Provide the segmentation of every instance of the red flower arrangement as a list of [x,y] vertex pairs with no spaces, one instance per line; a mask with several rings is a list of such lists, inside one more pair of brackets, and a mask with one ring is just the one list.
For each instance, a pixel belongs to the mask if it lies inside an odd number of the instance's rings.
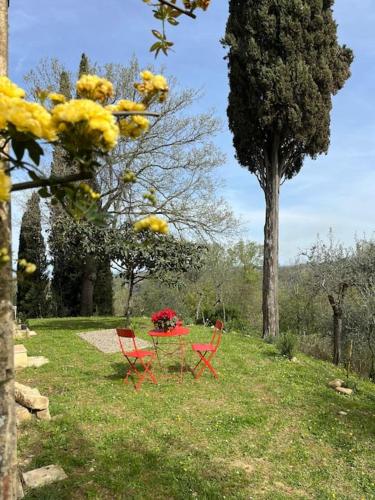
[[176,326],[177,318],[176,312],[171,309],[168,308],[161,310],[152,314],[151,320],[154,324],[154,328],[161,330],[166,331]]

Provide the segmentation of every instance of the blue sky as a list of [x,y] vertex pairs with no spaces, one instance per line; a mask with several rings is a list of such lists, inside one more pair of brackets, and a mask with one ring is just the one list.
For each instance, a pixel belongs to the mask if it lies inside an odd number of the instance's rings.
[[[344,88],[334,99],[332,116],[331,145],[328,155],[320,157],[316,161],[307,160],[301,173],[282,187],[281,195],[280,256],[283,263],[291,262],[298,251],[312,244],[317,234],[326,235],[331,226],[340,241],[351,245],[355,236],[374,235],[375,161],[375,31],[375,0],[337,0],[334,14],[339,25],[339,39],[354,50],[355,58],[352,68],[352,76]],[[153,63],[153,56],[147,51],[152,41],[150,29],[159,26],[142,0],[92,0],[81,2],[74,0],[62,0],[57,4],[48,0],[10,0],[10,77],[22,85],[22,76],[43,57],[57,57],[69,67],[75,68],[82,52],[87,53],[92,61],[126,63],[134,53],[143,65]],[[226,63],[223,59],[225,53],[219,42],[224,33],[228,7],[226,0],[212,0],[212,5],[207,13],[200,13],[196,21],[186,18],[182,19],[179,27],[170,29],[170,36],[175,43],[175,51],[167,58],[160,56],[158,61],[166,67],[166,72],[175,75],[184,86],[202,88],[206,94],[200,104],[203,110],[214,107],[218,116],[223,120],[223,131],[215,140],[227,156],[227,160],[219,175],[226,181],[222,195],[230,203],[236,214],[244,219],[243,237],[261,242],[263,234],[264,206],[263,195],[254,176],[238,166],[234,156],[231,135],[226,124],[226,112],[228,89]]]

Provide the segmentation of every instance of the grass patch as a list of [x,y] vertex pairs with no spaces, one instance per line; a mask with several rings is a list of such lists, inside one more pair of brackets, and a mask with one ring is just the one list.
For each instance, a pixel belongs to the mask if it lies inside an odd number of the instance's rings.
[[[33,320],[31,325],[39,335],[24,342],[30,355],[45,355],[51,362],[37,369],[28,368],[17,373],[17,381],[39,387],[41,393],[50,396],[51,422],[32,421],[21,428],[19,438],[19,458],[25,470],[54,463],[61,465],[68,474],[68,480],[29,493],[26,499],[185,499],[248,499],[252,498],[375,499],[375,385],[356,378],[358,392],[350,397],[339,395],[325,385],[331,379],[343,376],[343,372],[329,364],[298,354],[298,362],[293,363],[278,355],[275,347],[257,339],[235,334],[225,335],[215,362],[220,378],[218,382],[207,372],[197,383],[188,372],[180,384],[177,375],[164,379],[155,365],[155,372],[160,381],[158,387],[146,382],[139,394],[122,382],[125,366],[120,354],[103,354],[77,336],[77,332],[112,328],[118,325],[119,318],[73,318],[63,319]],[[189,341],[210,339],[210,329],[192,326]],[[146,339],[150,324],[147,319],[136,319],[136,333]],[[190,363],[195,360],[194,353],[188,350]],[[339,411],[347,412],[346,416],[339,415]]]

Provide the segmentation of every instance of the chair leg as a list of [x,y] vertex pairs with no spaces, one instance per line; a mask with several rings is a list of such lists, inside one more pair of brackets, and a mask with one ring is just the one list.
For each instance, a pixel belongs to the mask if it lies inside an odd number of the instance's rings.
[[204,365],[200,370],[196,376],[195,378],[198,379],[200,378],[206,368],[208,368],[216,379],[218,378],[218,374],[217,373],[213,367],[210,362],[213,357],[215,354],[215,352],[212,352],[206,359],[205,354],[207,353],[202,354],[201,352],[197,351]]
[[145,377],[148,376],[149,376],[153,383],[157,385],[157,381],[154,375],[151,370],[152,362],[152,360],[151,360],[147,363],[143,363],[145,362],[141,361],[142,367],[143,365]]

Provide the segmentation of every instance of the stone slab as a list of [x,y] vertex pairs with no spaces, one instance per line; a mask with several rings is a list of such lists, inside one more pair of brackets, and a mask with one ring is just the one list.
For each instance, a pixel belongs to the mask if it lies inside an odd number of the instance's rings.
[[28,359],[28,367],[33,367],[37,368],[49,363],[49,359],[43,356],[29,356]]
[[16,369],[19,368],[24,368],[28,366],[27,353],[27,351],[23,344],[19,344],[14,346],[14,365]]
[[44,410],[48,408],[49,404],[49,400],[47,397],[40,395],[39,389],[29,387],[19,383],[15,381],[15,399],[18,403],[27,408],[34,410]]
[[336,387],[336,389],[335,390],[340,393],[347,395],[351,395],[353,392],[353,390],[349,388],[343,387]]
[[32,419],[32,415],[27,408],[17,403],[16,404],[16,417],[17,425],[19,425],[26,421],[28,421]]
[[67,475],[61,467],[57,465],[49,465],[44,467],[23,473],[23,480],[26,487],[31,489],[40,487],[62,480],[67,479]]
[[[110,329],[84,333],[78,333],[78,336],[92,345],[102,352],[110,354],[120,352],[120,349],[117,335],[115,329]],[[149,348],[153,345],[151,343],[141,339],[137,337],[135,340],[138,348],[141,349]],[[124,347],[130,351],[134,349],[132,339],[123,339]]]

